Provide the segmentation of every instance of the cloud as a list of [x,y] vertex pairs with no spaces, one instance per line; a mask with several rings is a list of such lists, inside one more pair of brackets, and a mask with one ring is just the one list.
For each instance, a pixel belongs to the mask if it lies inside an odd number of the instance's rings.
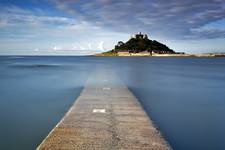
[[64,49],[60,46],[54,46],[53,49],[54,51],[58,51]]
[[[54,53],[65,52],[71,53],[76,52],[82,53],[100,51],[112,49],[118,40],[126,41],[132,33],[141,32],[146,32],[150,38],[158,40],[177,50],[183,49],[182,45],[189,42],[193,39],[197,41],[210,39],[215,41],[219,38],[224,40],[217,42],[216,46],[224,49],[225,29],[224,25],[225,21],[225,0],[188,0],[184,1],[180,0],[91,0],[45,0],[35,1],[35,5],[28,5],[23,2],[19,4],[13,3],[9,1],[6,6],[3,2],[0,6],[0,50],[13,50],[22,51],[26,49],[34,52],[35,48],[41,49],[35,52],[41,53],[48,52]],[[49,2],[43,6],[40,2]],[[55,45],[57,50],[53,51]],[[179,41],[179,44],[174,41]]]
[[86,48],[82,46],[80,46],[79,49],[81,50],[85,50]]
[[[48,14],[48,12],[41,11],[36,9],[32,10],[27,9],[23,9],[16,6],[12,6],[8,7],[3,7],[0,11],[0,41],[23,41],[30,42],[41,41],[46,42],[43,40],[47,39],[49,42],[57,44],[57,41],[71,43],[71,41],[78,43],[83,41],[83,45],[89,42],[97,43],[99,40],[96,36],[100,37],[103,35],[97,35],[100,33],[107,33],[97,26],[92,25],[88,22],[84,20],[80,20],[72,17],[60,16]],[[90,49],[90,45],[84,49]],[[92,37],[95,37],[94,41]]]
[[97,49],[101,51],[104,51],[105,50],[104,45],[104,41],[100,41],[102,42],[99,42]]
[[0,22],[0,28],[5,27],[9,24],[8,23],[6,19],[1,19]]
[[196,29],[193,29],[191,30],[192,32],[191,38],[196,39],[200,38],[202,39],[206,38],[209,39],[220,38],[224,38],[225,36],[225,29],[216,29],[210,28],[212,29],[208,28],[209,29],[205,28],[200,28]]
[[34,51],[36,52],[40,51],[39,48],[35,48]]
[[88,49],[91,50],[92,50],[92,44],[90,42],[88,45]]
[[40,10],[36,10],[31,11],[27,9],[22,9],[18,7],[14,6],[9,6],[11,7],[5,7],[1,8],[0,12],[0,27],[7,27],[30,26],[34,27],[37,26],[46,25],[50,26],[52,25],[57,26],[61,26],[71,24],[71,25],[74,24],[75,20],[72,18],[56,16],[53,16],[45,14],[40,13]]
[[[192,37],[193,33],[193,29],[197,29],[209,23],[225,18],[225,0],[188,0],[184,1],[178,0],[131,0],[133,1],[125,0],[94,0],[90,1],[86,0],[55,0],[51,2],[53,2],[57,8],[63,11],[73,15],[79,18],[95,25],[105,27],[115,31],[124,32],[128,33],[141,31],[149,33],[155,36],[167,37],[181,39],[181,38]],[[198,38],[203,38],[201,33]],[[199,34],[195,33],[196,38]],[[222,35],[218,34],[218,38]],[[212,32],[210,31],[204,31],[207,32]]]

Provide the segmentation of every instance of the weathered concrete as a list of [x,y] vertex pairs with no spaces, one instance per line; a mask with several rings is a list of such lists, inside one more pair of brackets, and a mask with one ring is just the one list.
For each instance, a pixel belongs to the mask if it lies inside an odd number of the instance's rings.
[[81,150],[94,149],[100,149],[105,150],[110,149],[143,149],[166,150],[170,148],[166,142],[155,128],[152,122],[142,108],[138,101],[125,85],[123,85],[119,79],[111,72],[106,72],[98,71],[91,75],[91,77],[80,95],[70,109],[58,124],[40,145],[37,149],[43,150],[48,149],[56,150],[59,149],[77,149]]

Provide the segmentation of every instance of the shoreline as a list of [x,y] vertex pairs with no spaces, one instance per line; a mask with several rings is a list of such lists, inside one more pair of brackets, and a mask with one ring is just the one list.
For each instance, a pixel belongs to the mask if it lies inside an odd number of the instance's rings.
[[109,53],[105,52],[107,53],[103,53],[92,55],[95,56],[111,56],[124,57],[122,56],[127,57],[225,57],[225,53],[207,53],[191,54],[158,54],[156,53],[151,55],[148,53],[141,53],[143,52],[139,53],[112,53],[114,54]]

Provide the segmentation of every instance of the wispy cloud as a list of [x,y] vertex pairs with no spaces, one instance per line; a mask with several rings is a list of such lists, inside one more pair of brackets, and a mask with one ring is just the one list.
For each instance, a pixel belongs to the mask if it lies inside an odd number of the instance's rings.
[[[131,1],[125,0],[95,0],[91,1],[83,0],[54,0],[53,2],[56,6],[59,9],[79,17],[94,24],[112,29],[115,31],[129,32],[133,32],[135,29],[145,31],[154,35],[157,36],[171,37],[179,39],[185,36],[191,38],[193,34],[192,30],[198,28],[209,23],[225,18],[225,0],[188,0],[184,1],[178,0],[135,0]],[[203,38],[203,37],[199,32],[199,38]],[[217,33],[215,32],[215,38]],[[195,33],[195,37],[198,35]],[[219,34],[218,37],[222,37]],[[204,38],[208,38],[206,35]]]
[[27,9],[22,9],[18,7],[14,6],[10,6],[12,7],[6,7],[1,9],[0,12],[0,24],[4,24],[5,25],[0,27],[8,27],[17,26],[15,27],[22,26],[26,26],[32,27],[44,25],[43,26],[49,25],[48,26],[54,25],[55,26],[69,25],[70,23],[71,25],[75,23],[75,20],[72,18],[56,16],[53,16],[45,14],[45,15],[36,10],[31,11]]
[[[11,6],[9,7],[5,7],[0,10],[0,42],[8,43],[12,46],[13,44],[18,45],[24,43],[25,47],[30,44],[34,44],[33,48],[29,45],[29,49],[35,49],[39,43],[42,44],[40,49],[46,49],[58,51],[61,50],[88,50],[90,51],[99,50],[98,46],[99,42],[103,40],[107,34],[112,35],[109,31],[104,31],[104,29],[100,28],[96,25],[93,25],[89,22],[85,20],[80,19],[76,19],[76,17],[55,16],[48,14],[48,12],[41,11],[36,9],[32,11],[27,9],[23,9],[15,6]],[[78,42],[77,47],[70,46],[74,44]],[[112,41],[108,46],[108,50],[112,45]],[[102,46],[100,49],[102,50]]]
[[104,41],[101,41],[98,45],[98,47],[97,47],[100,51],[104,51],[105,50],[104,45]]

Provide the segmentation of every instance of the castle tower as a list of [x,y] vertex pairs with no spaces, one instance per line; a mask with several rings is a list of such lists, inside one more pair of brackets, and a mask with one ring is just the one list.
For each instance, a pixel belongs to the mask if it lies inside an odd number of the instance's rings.
[[148,39],[148,37],[146,33],[144,36],[144,39]]
[[139,39],[143,39],[143,37],[144,37],[142,33],[140,31],[140,33],[135,35],[136,38]]

